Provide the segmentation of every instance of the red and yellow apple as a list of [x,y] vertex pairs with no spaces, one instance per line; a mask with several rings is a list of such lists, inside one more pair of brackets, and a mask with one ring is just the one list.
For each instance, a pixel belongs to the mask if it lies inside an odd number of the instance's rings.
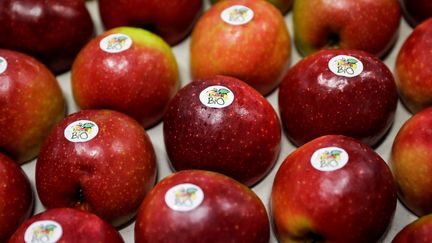
[[432,242],[432,215],[429,214],[419,218],[411,223],[407,225],[401,230],[397,234],[392,241],[392,243],[428,243]]

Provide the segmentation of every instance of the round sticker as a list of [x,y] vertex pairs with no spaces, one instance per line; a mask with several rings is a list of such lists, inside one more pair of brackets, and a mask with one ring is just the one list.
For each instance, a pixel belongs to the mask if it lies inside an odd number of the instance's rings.
[[119,33],[115,34],[112,34],[105,37],[100,41],[99,45],[102,50],[109,53],[118,53],[126,50],[130,48],[132,44],[132,39],[127,35]]
[[348,162],[349,158],[348,154],[344,149],[337,147],[327,147],[316,150],[315,152],[314,152],[310,160],[311,163],[314,168],[321,171],[332,171],[337,170],[345,166]]
[[1,57],[0,58],[0,74],[1,74],[6,71],[7,67],[7,62],[5,58]]
[[165,202],[169,208],[175,211],[179,211],[184,212],[192,210],[196,208],[201,204],[204,199],[204,194],[201,188],[193,184],[186,183],[184,184],[179,184],[171,188],[166,192],[165,197]]
[[217,86],[210,86],[205,89],[200,93],[199,98],[202,104],[203,104],[208,107],[215,108],[223,108],[229,106],[234,100],[234,94],[231,90],[224,86],[220,86],[216,85]]
[[63,233],[62,228],[60,224],[54,221],[50,220],[43,220],[41,221],[37,221],[33,223],[29,226],[25,232],[24,239],[26,243],[54,243],[58,241],[61,237]]
[[363,69],[363,65],[361,61],[355,57],[343,55],[339,55],[330,59],[329,63],[328,61],[328,66],[331,71],[335,74],[340,76],[349,77],[353,77],[357,76],[362,73]]
[[234,25],[241,25],[245,24],[249,22],[253,19],[254,14],[253,10],[245,6],[241,5],[234,5],[222,11],[220,16],[223,21],[229,24]]
[[64,131],[64,135],[66,139],[72,142],[86,142],[94,138],[98,133],[99,129],[96,123],[92,121],[86,120],[79,120],[70,124],[66,127]]

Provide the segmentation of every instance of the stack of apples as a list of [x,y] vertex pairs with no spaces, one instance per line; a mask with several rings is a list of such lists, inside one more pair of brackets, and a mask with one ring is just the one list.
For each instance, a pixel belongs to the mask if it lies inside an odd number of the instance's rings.
[[432,134],[429,129],[432,119],[432,72],[428,67],[432,50],[431,1],[365,0],[174,0],[168,1],[146,0],[64,0],[0,0],[0,163],[0,242],[264,242],[429,242],[432,235],[432,154]]

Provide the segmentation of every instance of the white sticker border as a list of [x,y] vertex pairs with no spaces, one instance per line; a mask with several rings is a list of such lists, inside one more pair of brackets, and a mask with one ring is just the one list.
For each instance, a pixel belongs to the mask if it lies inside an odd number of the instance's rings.
[[[355,77],[359,75],[363,72],[364,68],[364,66],[361,60],[353,56],[345,55],[338,55],[331,58],[328,63],[328,67],[330,71],[336,75],[350,78]],[[357,61],[356,66],[356,70],[355,70],[348,72],[349,69],[345,69],[343,73],[338,71],[339,70],[336,64],[336,62],[342,58],[347,59],[353,59]]]
[[[180,212],[186,212],[191,211],[195,209],[201,205],[204,200],[205,194],[204,196],[204,191],[198,186],[194,184],[190,183],[181,183],[172,187],[168,190],[166,192],[164,197],[165,203],[169,208],[175,211]],[[176,199],[175,194],[181,187],[186,188],[195,188],[196,190],[196,201],[190,201],[191,205],[184,206],[182,205],[176,205]],[[183,203],[187,202],[185,201],[186,202],[181,202]]]
[[4,73],[7,70],[8,64],[7,60],[3,57],[0,56],[0,74]]
[[[342,168],[348,163],[349,159],[349,155],[346,151],[345,149],[339,147],[333,146],[329,146],[331,147],[324,147],[316,150],[312,155],[310,159],[310,162],[313,168],[320,171],[328,172],[338,170]],[[326,152],[330,151],[334,151],[337,150],[341,151],[340,156],[340,161],[330,158],[326,161],[323,162],[320,158],[321,155]]]
[[[114,33],[104,37],[99,43],[99,46],[102,51],[109,53],[119,53],[127,50],[132,46],[133,42],[130,36],[127,35],[122,33]],[[125,41],[124,45],[120,43],[116,44],[115,46],[109,47],[109,40],[117,37],[124,37],[125,39]]]
[[[233,91],[228,88],[228,87],[220,85],[211,85],[202,90],[199,95],[199,99],[202,104],[208,107],[213,108],[224,108],[229,106],[233,103],[235,99],[235,95]],[[216,90],[218,91],[222,89],[229,91],[225,94],[227,95],[227,99],[222,98],[222,97],[210,99],[209,94],[208,96],[209,91]],[[219,95],[221,94],[216,94]]]
[[57,222],[53,220],[39,220],[34,222],[29,226],[28,226],[24,234],[24,239],[26,243],[32,243],[34,234],[33,235],[34,228],[39,226],[42,225],[52,224],[56,226],[56,229],[52,232],[54,232],[53,238],[48,239],[48,241],[44,241],[44,242],[49,243],[54,243],[61,239],[63,232],[62,226]]
[[[95,138],[99,132],[99,128],[96,122],[89,120],[78,120],[68,124],[64,130],[64,137],[69,141],[75,143],[83,142],[87,142]],[[91,123],[95,125],[92,128],[92,134],[87,134],[87,137],[83,137],[82,133],[78,134],[73,134],[72,128],[80,123],[83,124],[87,123]],[[76,136],[76,138],[73,137]]]
[[[226,23],[230,24],[231,25],[238,26],[246,24],[250,22],[254,17],[254,11],[250,8],[246,6],[242,5],[234,5],[224,9],[220,14],[220,18]],[[245,19],[239,21],[235,20],[231,20],[230,17],[229,12],[235,9],[240,9],[238,8],[243,8],[247,10],[248,14]]]

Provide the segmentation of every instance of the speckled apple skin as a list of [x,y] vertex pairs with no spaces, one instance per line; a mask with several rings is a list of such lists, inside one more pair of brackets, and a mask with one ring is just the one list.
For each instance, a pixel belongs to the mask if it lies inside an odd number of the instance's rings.
[[162,37],[165,41],[171,45],[179,43],[189,35],[196,21],[201,14],[203,9],[203,0],[172,0],[168,1],[152,0],[100,0],[98,5],[101,18],[105,28],[109,29],[121,26],[134,26],[146,29]]
[[[377,242],[385,232],[394,215],[397,201],[396,189],[391,172],[384,160],[367,145],[348,137],[336,135],[328,135],[316,139],[302,146],[287,156],[276,173],[271,196],[271,210],[277,236],[280,242],[310,242],[314,240],[318,242],[351,243]],[[349,159],[347,164],[339,170],[324,172],[315,169],[311,164],[311,156],[317,149],[334,146],[342,148],[348,153]]]
[[[287,136],[295,145],[299,146],[313,139],[323,135],[334,134],[346,135],[360,140],[372,146],[376,145],[385,135],[393,123],[398,99],[397,91],[393,75],[383,62],[366,52],[351,50],[323,50],[304,58],[288,72],[279,88],[278,103],[281,117]],[[329,60],[338,55],[348,55],[358,59],[364,64],[364,70],[360,75],[350,78],[336,75],[328,67]]]
[[390,163],[396,181],[398,186],[399,193],[399,197],[409,209],[417,215],[421,216],[432,213],[432,156],[431,152],[432,146],[432,132],[430,128],[432,124],[432,108],[427,108],[408,119],[399,131],[393,143]]
[[63,232],[62,236],[56,243],[82,243],[86,242],[90,243],[122,243],[124,242],[118,231],[111,225],[95,215],[84,211],[68,208],[55,208],[40,213],[25,221],[12,236],[8,243],[20,243],[24,242],[24,236],[27,229],[34,222],[42,220],[51,220],[56,222],[61,225]]
[[40,146],[53,126],[65,115],[65,103],[61,89],[54,75],[41,63],[32,57],[16,52],[3,49],[0,49],[0,57],[3,57],[7,63],[7,68],[4,72],[0,74],[0,151],[6,154],[18,163],[24,163],[36,157],[39,152]]
[[[37,191],[41,202],[46,208],[63,207],[71,207],[86,210],[94,213],[116,226],[122,225],[133,217],[146,194],[155,183],[156,171],[156,161],[153,147],[144,129],[133,119],[121,113],[108,110],[84,110],[68,116],[59,123],[52,131],[45,142],[37,161],[35,178]],[[64,135],[64,130],[69,124],[78,120],[91,120],[99,126],[99,132],[95,138],[86,142],[69,142]],[[79,195],[82,189],[82,201]]]
[[432,105],[432,70],[428,67],[430,64],[430,57],[429,52],[432,51],[432,20],[427,20],[415,28],[407,38],[400,49],[395,64],[395,76],[401,99],[409,110],[414,113]]
[[426,0],[402,0],[400,1],[404,16],[407,21],[411,26],[412,27],[416,27],[416,26],[432,16],[432,1]]
[[[282,14],[286,14],[291,8],[293,1],[294,0],[266,0],[269,2],[279,9],[280,10]],[[211,0],[211,3],[214,4],[221,1],[222,0]]]
[[[294,1],[293,11],[294,40],[298,50],[304,57],[321,49],[328,48],[355,49],[362,50],[381,57],[388,53],[398,36],[398,31],[401,19],[401,14],[400,5],[398,0],[378,0],[374,1],[366,0],[337,0],[333,1],[321,0],[303,0],[299,1]],[[337,43],[333,43],[331,39],[335,35],[339,36]]]
[[[274,165],[280,150],[281,130],[279,121],[275,111],[268,101],[260,94],[247,84],[235,78],[224,76],[216,76],[211,78],[195,80],[180,90],[169,104],[163,123],[163,133],[166,150],[174,170],[199,169],[214,171],[227,175],[249,186],[253,185],[265,177]],[[235,97],[232,104],[224,108],[212,108],[205,105],[199,100],[199,94],[206,88],[214,85],[221,85],[227,87],[233,92]]]
[[33,208],[34,202],[33,194],[30,182],[27,176],[17,163],[8,157],[0,153],[0,242],[5,242],[15,231],[31,214]]
[[392,243],[427,243],[432,242],[432,215],[426,215],[418,219],[407,225],[401,230],[397,234],[392,241]]
[[[236,181],[221,174],[207,171],[191,170],[177,172],[164,179],[153,188],[140,207],[135,225],[135,243],[163,242],[170,243],[199,243],[203,242],[214,243],[218,242],[229,243],[261,243],[269,242],[270,230],[268,216],[263,204],[253,191]],[[198,207],[190,211],[184,212],[175,211],[168,207],[164,199],[167,191],[172,187],[184,183],[190,183],[200,187],[204,193],[204,200]]]
[[[247,83],[259,91],[262,95],[267,95],[278,86],[290,64],[291,52],[291,44],[288,29],[283,17],[278,9],[265,1],[241,0],[232,0],[230,1],[222,1],[212,6],[198,21],[193,31],[191,39],[190,54],[191,75],[194,79],[198,79],[214,75],[226,75],[235,77],[240,79]],[[253,18],[249,23],[238,26],[231,25],[223,21],[220,16],[221,12],[227,8],[234,5],[243,5],[253,10],[254,14]]]
[[92,37],[94,33],[94,26],[90,14],[82,0],[71,0],[53,1],[45,0],[41,1],[25,0],[4,0],[0,2],[0,44],[0,48],[11,49],[18,51],[23,52],[35,57],[46,65],[55,73],[60,73],[69,70],[75,57],[79,51]]
[[[73,65],[71,74],[72,90],[75,101],[81,109],[110,109],[122,112],[134,118],[146,128],[153,126],[161,120],[164,112],[169,101],[179,89],[179,74],[176,60],[169,45],[159,37],[143,29],[128,27],[119,27],[105,32],[87,44],[79,53]],[[129,49],[119,53],[108,53],[102,50],[99,46],[100,41],[105,37],[115,33],[127,34],[134,42]]]

